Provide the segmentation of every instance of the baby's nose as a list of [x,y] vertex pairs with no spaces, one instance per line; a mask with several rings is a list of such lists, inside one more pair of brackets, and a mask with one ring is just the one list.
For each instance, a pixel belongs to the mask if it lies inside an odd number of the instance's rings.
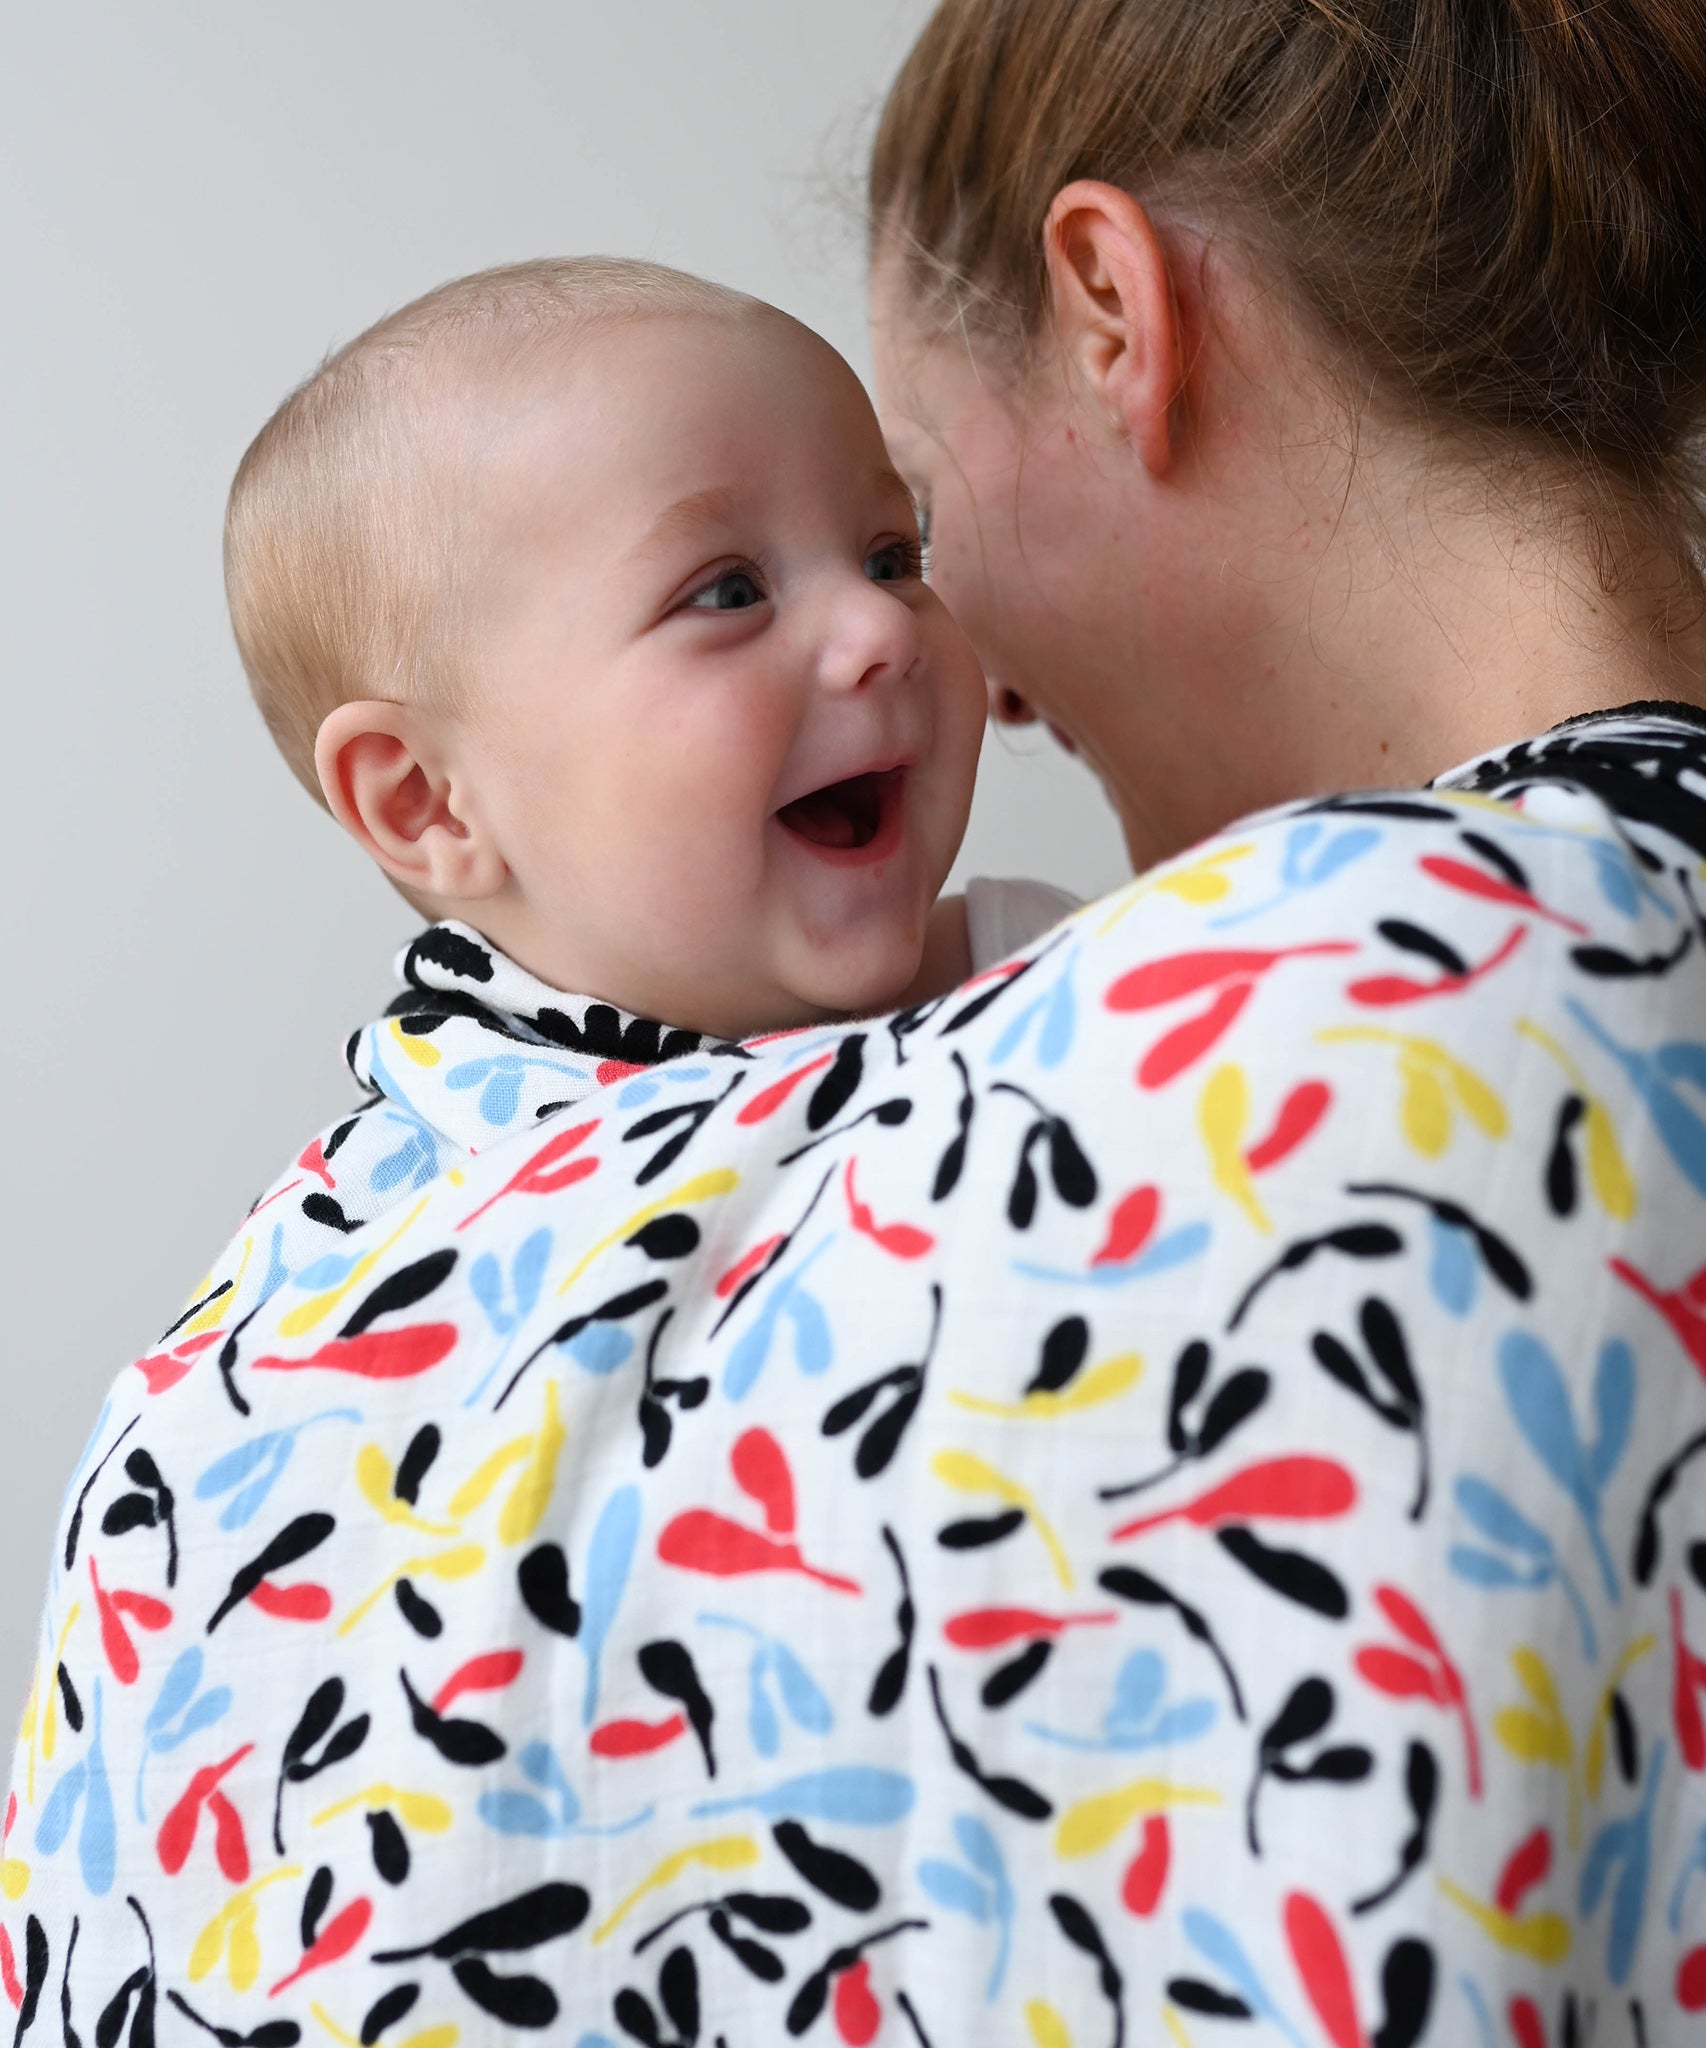
[[832,619],[821,662],[822,679],[831,688],[853,692],[885,680],[898,683],[918,667],[923,657],[923,641],[918,621],[908,603],[876,584],[866,583],[840,605]]

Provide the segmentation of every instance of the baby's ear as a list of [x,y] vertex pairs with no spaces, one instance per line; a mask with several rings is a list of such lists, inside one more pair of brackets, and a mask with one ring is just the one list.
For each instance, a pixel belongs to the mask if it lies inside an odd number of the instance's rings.
[[337,707],[321,724],[316,738],[315,765],[327,806],[338,821],[399,887],[449,909],[495,895],[508,877],[507,864],[481,822],[470,789],[443,748],[432,716],[417,706],[360,699]]

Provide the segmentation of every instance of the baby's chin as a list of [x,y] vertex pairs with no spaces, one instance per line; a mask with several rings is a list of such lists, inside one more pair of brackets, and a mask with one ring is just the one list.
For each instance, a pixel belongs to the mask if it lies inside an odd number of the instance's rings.
[[841,947],[814,949],[810,958],[794,963],[782,979],[789,995],[811,1011],[814,1020],[879,1014],[899,1006],[919,974],[924,952],[923,932],[910,926],[904,931],[860,934]]

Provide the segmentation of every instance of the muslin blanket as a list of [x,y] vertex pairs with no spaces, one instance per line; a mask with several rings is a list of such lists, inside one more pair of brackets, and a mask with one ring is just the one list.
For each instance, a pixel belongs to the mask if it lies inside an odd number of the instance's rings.
[[349,1048],[368,1099],[309,1145],[257,1205],[175,1326],[118,1381],[69,1488],[3,1829],[0,1983],[21,2042],[338,2044],[894,2042],[1200,2048],[1532,2048],[1699,2039],[1706,2004],[1706,726],[1666,707],[1633,707],[1478,762],[1429,791],[1341,796],[1263,816],[1142,877],[940,1003],[898,1016],[730,1047],[545,990],[464,927],[435,926],[403,958],[404,992]]

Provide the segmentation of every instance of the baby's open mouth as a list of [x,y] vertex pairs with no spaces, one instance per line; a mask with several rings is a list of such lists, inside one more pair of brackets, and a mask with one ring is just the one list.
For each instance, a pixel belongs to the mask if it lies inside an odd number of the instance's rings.
[[905,772],[904,767],[863,773],[813,791],[784,805],[776,814],[779,822],[790,832],[814,845],[837,850],[859,850],[874,842],[892,805],[898,797]]

